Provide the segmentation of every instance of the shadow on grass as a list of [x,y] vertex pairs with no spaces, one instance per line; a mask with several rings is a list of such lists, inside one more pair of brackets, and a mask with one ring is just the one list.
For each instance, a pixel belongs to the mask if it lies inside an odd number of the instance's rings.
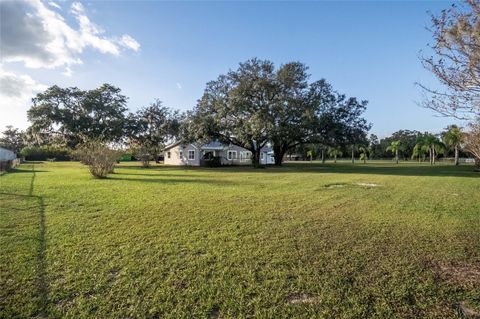
[[[17,169],[13,169],[9,171],[8,170],[8,174],[18,174],[29,173],[33,173],[29,170]],[[39,173],[48,172],[50,171],[41,170],[39,170],[35,172]]]
[[396,164],[379,164],[375,163],[369,164],[332,164],[310,163],[301,164],[293,163],[287,163],[282,166],[269,166],[265,169],[255,169],[251,167],[224,167],[207,170],[232,173],[240,172],[259,173],[305,173],[310,174],[314,173],[319,174],[325,173],[332,174],[357,174],[380,175],[404,176],[457,177],[461,177],[480,178],[480,174],[474,171],[473,166],[468,165],[458,166],[437,165],[433,166],[418,164],[401,164],[397,166]]
[[[47,318],[48,288],[46,281],[46,233],[45,210],[44,198],[41,196],[34,195],[34,186],[36,175],[34,165],[32,165],[32,170],[16,170],[17,172],[26,173],[32,173],[32,177],[30,181],[29,189],[27,194],[18,194],[2,192],[0,193],[1,195],[12,196],[18,198],[33,199],[38,203],[34,206],[21,209],[24,210],[33,211],[36,207],[38,210],[38,229],[36,253],[36,286],[37,290],[36,294],[38,297],[37,306],[35,312],[36,317],[41,318]],[[15,210],[19,210],[18,209],[11,207]]]
[[[473,178],[480,177],[479,173],[474,171],[473,165],[462,165],[458,166],[439,164],[431,166],[430,164],[412,162],[397,164],[385,162],[381,163],[370,162],[366,164],[360,163],[353,164],[341,163],[326,163],[324,164],[316,162],[312,163],[305,162],[301,163],[295,163],[289,162],[279,166],[270,165],[263,169],[256,169],[250,166],[224,166],[215,168],[184,166],[173,166],[167,165],[163,166],[152,166],[148,168],[142,168],[141,165],[135,166],[119,166],[119,175],[130,175],[154,176],[157,174],[150,174],[146,172],[163,172],[159,176],[168,176],[165,172],[182,170],[183,171],[219,172],[232,173],[326,173],[351,174],[366,174],[381,175],[404,176],[470,177]],[[121,170],[145,170],[146,173],[122,173]],[[173,174],[169,176],[186,177],[186,175],[178,174]]]
[[[129,182],[155,183],[162,184],[199,184],[222,185],[228,185],[233,183],[231,181],[223,180],[207,179],[189,178],[189,176],[184,176],[184,178],[178,178],[174,179],[170,178],[125,178],[114,176],[109,176],[106,180],[115,180]],[[122,175],[120,172],[118,175]],[[157,175],[149,175],[151,176],[155,176]],[[163,175],[158,175],[159,177]]]
[[[120,171],[122,170],[119,170],[115,171],[116,176],[117,175],[135,176],[156,177],[172,177],[191,178],[192,176],[193,175],[183,174],[175,174],[173,173],[163,172],[160,170],[156,170],[151,173],[127,173]],[[212,178],[215,176],[202,176],[202,178]]]

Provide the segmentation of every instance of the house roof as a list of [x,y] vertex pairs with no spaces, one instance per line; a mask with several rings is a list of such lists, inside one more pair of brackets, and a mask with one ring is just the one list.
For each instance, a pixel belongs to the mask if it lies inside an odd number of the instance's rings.
[[[202,150],[222,150],[229,146],[218,141],[213,141],[208,143],[207,143],[200,146],[201,151]],[[164,148],[164,152],[165,151],[169,149],[182,144],[182,143],[183,142],[179,141],[168,145]],[[261,150],[261,152],[272,153],[273,153],[273,149],[269,146],[264,146]],[[186,145],[190,144],[196,147],[197,149],[198,144],[192,143],[185,143]]]
[[212,141],[212,142],[202,145],[201,148],[203,150],[211,149],[216,150],[221,150],[225,148],[225,145],[222,143],[218,141]]
[[166,150],[174,147],[182,143],[180,142],[182,141],[177,141],[179,142],[175,142],[166,146],[165,146],[164,150]]

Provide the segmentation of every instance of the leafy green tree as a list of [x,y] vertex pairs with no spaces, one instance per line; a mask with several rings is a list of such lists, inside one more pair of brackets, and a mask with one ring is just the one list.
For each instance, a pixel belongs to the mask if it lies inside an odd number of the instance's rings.
[[73,147],[81,142],[94,139],[109,142],[120,141],[124,135],[126,104],[127,98],[120,93],[120,89],[109,84],[104,84],[98,88],[92,90],[84,91],[74,87],[68,88],[61,88],[53,85],[44,92],[37,94],[33,100],[33,105],[28,111],[28,118],[32,124],[29,131],[32,135],[47,137],[56,136],[68,146]]
[[418,158],[419,163],[420,162],[425,160],[425,156],[429,151],[429,146],[423,142],[423,138],[424,137],[420,138],[416,145],[414,147],[412,154],[412,159],[417,158]]
[[362,160],[366,165],[366,162],[371,151],[370,147],[366,146],[360,146],[359,149],[360,154],[360,158],[358,159]]
[[297,62],[283,64],[276,74],[275,81],[279,93],[271,113],[269,135],[275,155],[275,161],[276,165],[281,165],[284,155],[293,148],[301,144],[318,142],[320,136],[324,130],[325,126],[322,120],[322,115],[326,112],[330,111],[336,104],[336,97],[330,85],[324,80],[308,84],[307,80],[309,76],[306,72],[306,66]]
[[329,157],[333,158],[335,164],[337,161],[337,157],[343,155],[342,151],[340,147],[330,147],[328,151]]
[[311,161],[313,160],[314,152],[314,151],[310,149],[310,150],[307,151],[307,156],[310,160]]
[[390,136],[386,137],[380,141],[381,147],[383,154],[379,157],[388,157],[396,155],[385,150],[390,146],[392,141],[400,141],[402,146],[401,153],[405,159],[412,157],[414,147],[417,143],[417,138],[423,134],[419,131],[411,130],[400,130],[395,132]]
[[426,133],[426,134],[419,138],[417,145],[415,147],[418,153],[419,152],[426,149],[427,153],[428,151],[430,164],[433,165],[435,164],[437,154],[439,154],[443,153],[445,149],[445,145],[439,140],[439,138],[432,134],[428,133]]
[[381,147],[381,146],[380,142],[378,138],[375,134],[371,134],[368,140],[370,152],[369,153],[369,157],[374,159],[383,157],[383,153],[384,151]]
[[401,142],[399,141],[392,141],[390,145],[390,146],[387,147],[387,151],[389,151],[395,154],[395,158],[397,165],[399,162],[399,151],[401,148]]
[[341,145],[352,139],[352,132],[356,133],[360,130],[368,130],[370,126],[361,116],[366,108],[367,101],[359,101],[334,92],[331,86],[324,80],[308,83],[307,66],[298,62],[292,62],[282,65],[277,71],[272,62],[253,59],[241,64],[238,69],[220,77],[215,81],[209,82],[202,98],[195,109],[186,120],[184,127],[190,140],[215,139],[243,147],[251,151],[253,166],[259,166],[258,158],[260,150],[267,142],[271,142],[275,155],[275,164],[281,165],[285,154],[299,145],[313,143],[327,145]]
[[171,141],[178,137],[180,127],[181,119],[178,111],[174,111],[163,105],[161,101],[157,100],[149,106],[140,109],[134,114],[130,114],[128,118],[127,130],[130,147],[135,150],[136,156],[142,159],[143,166],[148,167],[151,159],[156,159],[158,155],[167,142]]
[[2,137],[0,137],[0,147],[2,147],[10,150],[13,151],[18,154],[25,145],[24,140],[24,132],[21,131],[17,128],[12,127],[14,126],[8,125],[2,133]]
[[447,148],[452,149],[454,150],[455,158],[454,163],[455,165],[459,165],[459,148],[463,138],[463,133],[461,129],[455,125],[451,125],[453,126],[448,127],[446,133],[445,131],[442,135],[443,141]]
[[269,133],[272,129],[271,112],[277,102],[278,88],[274,81],[275,75],[273,62],[253,59],[241,64],[238,69],[219,76],[216,80],[207,83],[203,96],[198,102],[194,110],[185,121],[184,138],[193,139],[199,141],[218,140],[224,143],[236,145],[248,149],[252,155],[252,164],[257,168],[260,164],[260,150],[269,142]]

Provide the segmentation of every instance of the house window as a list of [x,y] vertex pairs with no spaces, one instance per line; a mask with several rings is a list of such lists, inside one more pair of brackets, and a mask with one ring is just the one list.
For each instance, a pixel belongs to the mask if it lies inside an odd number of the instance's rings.
[[193,150],[189,150],[188,153],[188,159],[190,160],[194,160],[195,158],[195,151]]
[[169,152],[171,151],[167,152],[167,158],[170,159],[171,157],[171,152]]
[[180,159],[183,159],[183,152],[181,149],[179,153]]
[[263,159],[264,161],[264,153],[262,152],[260,157],[262,161]]
[[228,151],[227,154],[227,158],[228,160],[232,160],[236,159],[237,152],[235,151]]

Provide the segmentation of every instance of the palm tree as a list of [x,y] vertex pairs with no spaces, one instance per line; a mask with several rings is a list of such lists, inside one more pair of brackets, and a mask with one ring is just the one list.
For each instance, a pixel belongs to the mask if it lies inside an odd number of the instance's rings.
[[463,138],[463,133],[459,127],[452,125],[448,130],[448,131],[443,134],[443,140],[445,145],[450,149],[454,149],[455,154],[455,158],[454,165],[459,165],[459,154],[458,150],[461,142]]
[[425,159],[425,155],[429,150],[429,146],[424,143],[424,139],[423,138],[419,138],[417,141],[417,144],[414,146],[412,155],[412,159],[418,157],[418,161],[424,161]]
[[311,158],[310,159],[310,163],[312,161],[314,153],[313,150],[308,150],[306,153],[307,157]]
[[390,145],[391,146],[388,146],[386,150],[389,151],[390,151],[395,154],[396,163],[398,164],[399,162],[399,151],[401,147],[400,142],[401,141],[392,141]]
[[341,147],[331,147],[328,152],[329,156],[334,158],[334,163],[338,162],[337,161],[337,156],[342,156],[343,153],[342,152],[340,148]]
[[445,146],[435,135],[431,134],[428,134],[423,137],[423,144],[428,147],[429,157],[431,166],[435,164],[436,154],[440,154],[444,152],[445,148]]
[[368,157],[368,155],[370,151],[369,147],[361,146],[360,148],[359,146],[360,156],[360,160],[363,160],[364,164],[366,164],[366,161]]

